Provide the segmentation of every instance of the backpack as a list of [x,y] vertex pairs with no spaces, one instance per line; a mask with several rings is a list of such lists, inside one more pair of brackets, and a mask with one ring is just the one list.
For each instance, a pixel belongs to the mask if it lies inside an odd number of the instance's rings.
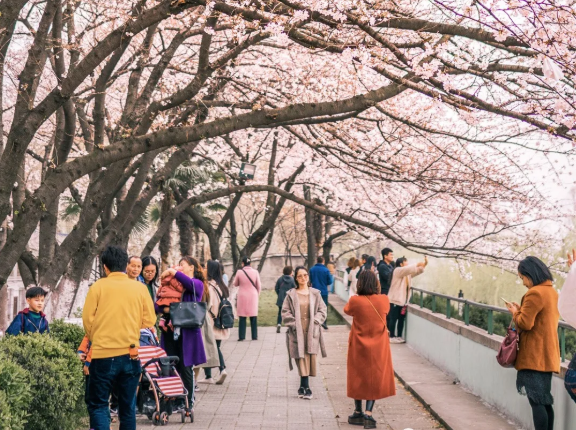
[[218,314],[213,317],[214,322],[214,326],[219,329],[226,329],[233,328],[234,324],[234,315],[232,306],[230,302],[227,298],[223,298],[219,292],[215,287],[214,290],[217,294],[220,300],[218,308]]

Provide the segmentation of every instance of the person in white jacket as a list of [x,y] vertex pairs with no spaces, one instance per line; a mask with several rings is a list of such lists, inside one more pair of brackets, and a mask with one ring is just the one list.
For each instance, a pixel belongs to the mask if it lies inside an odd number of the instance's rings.
[[406,306],[408,302],[409,293],[412,283],[412,278],[421,274],[424,270],[428,263],[427,256],[424,261],[413,265],[408,265],[408,261],[405,257],[397,258],[395,269],[393,270],[391,284],[388,296],[391,306],[387,320],[391,343],[404,343],[402,336],[406,314]]

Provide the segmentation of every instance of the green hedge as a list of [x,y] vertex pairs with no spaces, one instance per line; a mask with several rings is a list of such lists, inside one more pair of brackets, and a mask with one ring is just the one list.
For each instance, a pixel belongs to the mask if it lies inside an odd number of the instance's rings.
[[72,351],[76,352],[85,334],[83,328],[79,326],[74,324],[66,323],[62,320],[56,320],[50,323],[50,336],[62,342],[68,346]]
[[28,413],[32,399],[30,384],[30,377],[29,373],[17,364],[11,361],[5,355],[0,355],[0,428],[8,430],[24,430],[26,427]]
[[[50,336],[35,334],[30,335],[6,336],[0,340],[0,354],[8,359],[2,362],[10,362],[25,370],[28,375],[30,395],[20,392],[22,396],[32,400],[28,407],[28,413],[26,429],[45,430],[76,430],[82,418],[85,414],[85,407],[83,403],[83,376],[80,363],[76,354],[69,346]],[[5,410],[10,411],[11,396],[1,396],[0,401],[0,414],[6,414]],[[14,430],[21,427],[14,426]]]

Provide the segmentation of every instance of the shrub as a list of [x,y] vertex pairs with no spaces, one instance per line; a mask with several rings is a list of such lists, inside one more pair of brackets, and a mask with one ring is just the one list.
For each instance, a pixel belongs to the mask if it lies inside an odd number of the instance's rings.
[[32,400],[32,396],[30,386],[30,378],[29,373],[20,366],[4,356],[0,355],[0,428],[8,430],[24,430],[30,404]]
[[15,336],[7,336],[0,340],[0,353],[29,372],[33,401],[30,405],[27,428],[41,430],[75,430],[85,409],[82,404],[83,384],[83,377],[80,363],[75,353],[64,344],[49,336],[37,334]]
[[64,322],[63,320],[56,320],[50,323],[50,336],[62,342],[71,348],[72,351],[76,352],[85,334],[83,328],[77,325]]

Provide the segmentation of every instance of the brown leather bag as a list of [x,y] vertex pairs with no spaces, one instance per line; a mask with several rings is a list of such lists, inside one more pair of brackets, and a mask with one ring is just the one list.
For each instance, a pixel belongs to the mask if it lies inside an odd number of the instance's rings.
[[512,327],[513,322],[511,322],[507,330],[506,336],[502,342],[496,358],[499,364],[503,367],[507,368],[514,367],[517,356],[517,353],[519,349],[519,334],[516,329]]

